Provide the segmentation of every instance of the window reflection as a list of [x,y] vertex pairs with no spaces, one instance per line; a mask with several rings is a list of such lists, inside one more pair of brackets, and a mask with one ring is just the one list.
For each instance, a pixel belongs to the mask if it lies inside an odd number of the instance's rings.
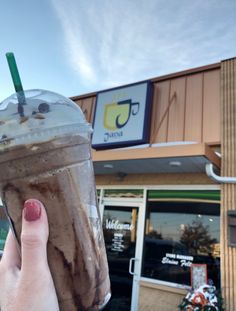
[[116,278],[115,276],[121,277],[121,275],[131,280],[132,282],[132,278],[129,272],[129,262],[130,258],[134,257],[135,253],[137,225],[137,220],[138,212],[137,208],[121,207],[108,207],[104,210],[103,223],[103,230],[110,273],[111,278]]
[[103,230],[107,254],[111,284],[112,298],[104,310],[130,310],[131,299],[133,278],[129,271],[129,267],[130,259],[135,256],[136,239],[137,231],[137,227],[138,209],[133,207],[117,206],[106,206],[104,210],[103,219]]
[[220,211],[220,207],[218,203],[194,202],[157,201],[155,202],[148,202],[146,218],[144,246],[142,276],[185,285],[191,285],[191,281],[190,268],[192,263],[207,264],[207,268],[208,280],[211,280],[215,286],[220,287],[220,219],[219,215]]
[[[120,255],[129,249],[131,245],[135,244],[136,240],[136,234],[137,212],[137,208],[128,208],[126,211],[123,206],[123,210],[118,207],[112,208],[114,207],[108,207],[104,210],[103,221],[103,229],[104,237],[108,254],[116,255]],[[122,245],[120,245],[120,248],[113,246],[117,243],[114,243],[114,239],[117,240],[118,238],[122,241]]]

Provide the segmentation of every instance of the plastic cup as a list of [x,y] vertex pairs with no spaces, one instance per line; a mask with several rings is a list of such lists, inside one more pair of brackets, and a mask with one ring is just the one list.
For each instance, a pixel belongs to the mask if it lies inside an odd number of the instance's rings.
[[15,94],[0,103],[0,194],[18,242],[20,244],[22,206],[27,198],[35,198],[43,202],[46,208],[49,222],[48,260],[55,285],[61,311],[88,310],[100,310],[105,306],[110,297],[110,285],[106,255],[99,212],[97,206],[95,185],[90,143],[91,127],[86,121],[79,107],[72,101],[62,96],[52,92],[41,90],[24,91],[25,104],[23,116],[19,111],[19,94]]

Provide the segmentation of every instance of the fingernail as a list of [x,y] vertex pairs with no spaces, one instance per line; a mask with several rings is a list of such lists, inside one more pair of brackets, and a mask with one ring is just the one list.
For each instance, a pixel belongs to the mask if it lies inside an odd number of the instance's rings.
[[31,200],[27,200],[24,204],[24,208],[23,211],[24,219],[27,221],[32,222],[30,221],[35,221],[39,219],[41,215],[41,203],[37,200],[33,199],[29,199]]

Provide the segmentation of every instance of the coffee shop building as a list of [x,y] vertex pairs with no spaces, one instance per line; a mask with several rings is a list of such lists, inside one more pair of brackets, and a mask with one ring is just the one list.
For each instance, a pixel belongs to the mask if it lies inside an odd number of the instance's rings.
[[89,122],[93,124],[92,153],[97,189],[98,202],[102,219],[113,293],[110,310],[169,311],[178,310],[178,306],[189,289],[208,282],[222,291],[226,311],[236,310],[236,148],[236,59],[229,59],[217,63],[159,77],[93,93],[71,97],[81,108]]
[[[226,311],[236,311],[236,113],[236,58],[209,65],[142,81],[136,81],[132,84],[70,98],[80,106],[88,121],[93,124],[92,151],[99,208],[101,214],[112,287],[112,299],[104,311],[169,311],[178,310],[178,306],[189,289],[205,283],[214,284],[222,293]],[[0,209],[0,250],[3,246],[7,231],[5,217]]]

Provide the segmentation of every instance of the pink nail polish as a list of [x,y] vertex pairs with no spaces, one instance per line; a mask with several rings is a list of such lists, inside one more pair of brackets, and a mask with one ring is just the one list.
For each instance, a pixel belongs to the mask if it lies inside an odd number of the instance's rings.
[[26,221],[30,221],[29,222],[38,220],[40,218],[41,214],[41,203],[38,201],[34,199],[28,199],[24,204],[23,214]]

